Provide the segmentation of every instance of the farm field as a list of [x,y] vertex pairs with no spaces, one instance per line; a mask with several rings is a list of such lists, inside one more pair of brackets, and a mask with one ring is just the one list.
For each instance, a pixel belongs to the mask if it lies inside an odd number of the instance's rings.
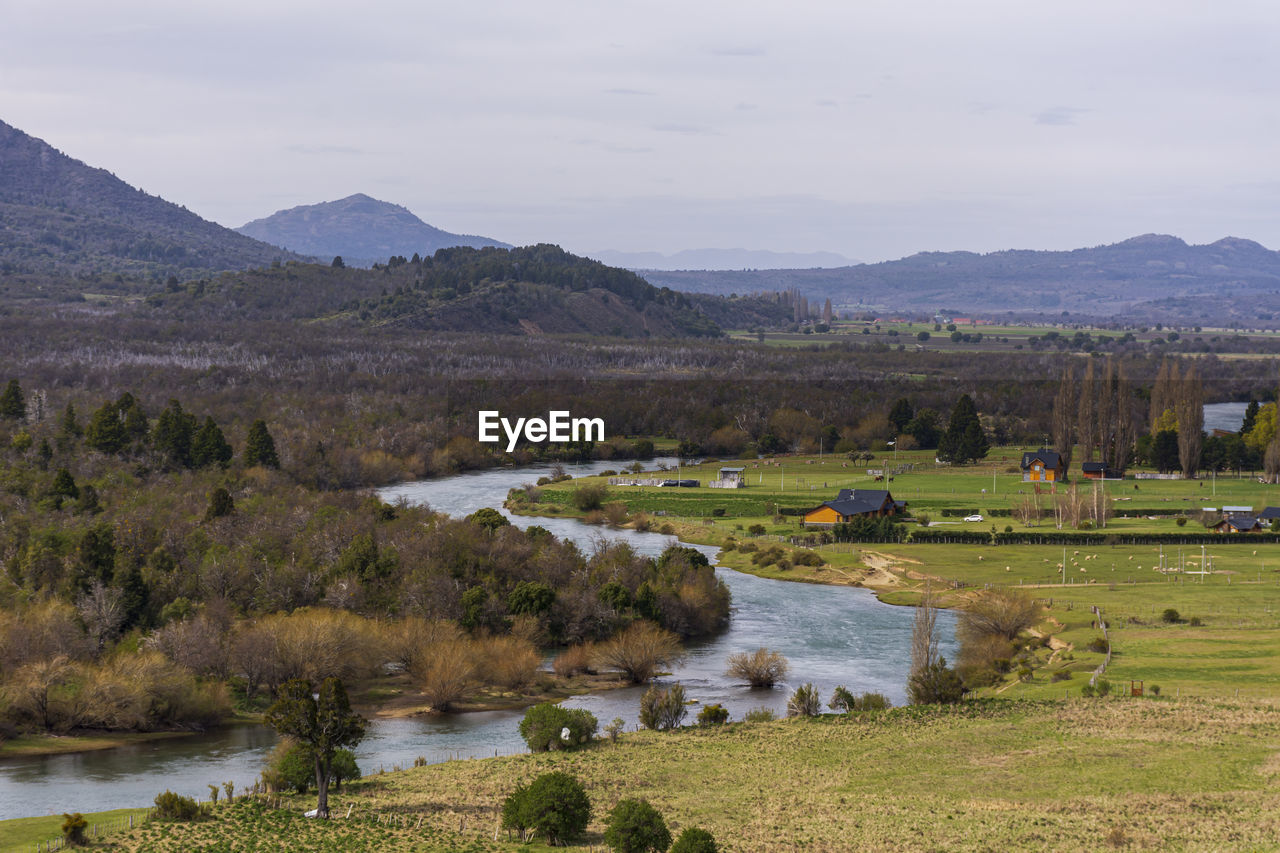
[[646,797],[664,816],[674,834],[691,825],[710,830],[724,850],[1098,849],[1102,848],[1274,850],[1280,827],[1280,711],[1269,705],[1238,701],[1112,698],[1061,702],[991,700],[949,708],[919,707],[856,715],[623,735],[617,743],[600,742],[582,751],[457,762],[373,776],[345,787],[332,801],[335,819],[327,824],[301,818],[314,798],[284,798],[281,810],[244,802],[216,807],[214,819],[197,824],[157,824],[111,837],[100,849],[124,851],[272,850],[286,838],[291,849],[324,851],[545,849],[511,842],[498,828],[501,802],[517,785],[550,770],[562,770],[582,780],[592,801],[593,819],[576,849],[600,849],[606,812],[622,797]]

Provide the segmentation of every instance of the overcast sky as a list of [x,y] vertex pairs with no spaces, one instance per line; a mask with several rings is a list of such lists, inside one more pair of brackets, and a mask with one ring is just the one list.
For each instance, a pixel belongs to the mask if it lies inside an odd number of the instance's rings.
[[285,208],[363,193],[407,206],[432,225],[516,243],[555,242],[571,250],[675,251],[706,246],[837,252],[862,260],[882,260],[925,250],[1077,247],[1113,242],[1145,232],[1173,233],[1197,244],[1233,234],[1280,249],[1280,7],[1270,2],[909,2],[715,2],[518,0],[514,2],[325,2],[0,0],[0,118],[74,156],[230,227]]

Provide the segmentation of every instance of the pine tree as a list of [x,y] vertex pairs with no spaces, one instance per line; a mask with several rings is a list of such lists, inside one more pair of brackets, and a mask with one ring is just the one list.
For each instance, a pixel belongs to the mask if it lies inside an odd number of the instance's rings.
[[211,416],[207,416],[199,431],[195,435],[192,446],[192,463],[194,467],[199,468],[215,465],[226,467],[232,459],[233,451],[220,429]]
[[4,390],[0,395],[0,418],[18,420],[24,420],[26,416],[25,400],[18,379],[11,379]]
[[907,425],[911,422],[914,417],[914,412],[911,404],[907,398],[900,398],[894,404],[888,416],[888,421],[893,425],[896,434],[900,434],[906,430]]
[[126,442],[142,443],[146,440],[149,430],[149,424],[148,419],[143,409],[131,393],[125,392],[117,402],[116,406],[125,434]]
[[85,431],[85,442],[90,448],[105,454],[119,453],[126,445],[126,433],[115,403],[107,402],[94,412]]
[[1244,417],[1239,433],[1242,436],[1247,435],[1252,429],[1260,409],[1260,404],[1255,400],[1251,398],[1246,409]]
[[60,428],[63,435],[69,438],[79,437],[83,434],[83,430],[78,423],[76,410],[72,403],[68,403],[63,412],[60,423]]
[[273,439],[268,430],[264,420],[260,419],[254,421],[249,430],[244,455],[244,460],[246,467],[260,466],[274,468],[278,468],[280,464]]
[[[976,408],[970,396],[965,393],[953,407],[947,429],[938,443],[938,460],[955,464],[965,464],[981,456],[966,456],[966,434],[969,433],[970,424],[976,424],[980,433],[981,427]],[[974,436],[970,435],[970,444],[975,450],[980,444],[985,448],[985,434],[980,443],[972,440]],[[986,449],[981,453],[985,455]]]
[[159,414],[153,435],[153,447],[169,464],[188,468],[192,467],[192,444],[197,422],[194,416],[184,411],[178,401],[170,400],[168,406]]

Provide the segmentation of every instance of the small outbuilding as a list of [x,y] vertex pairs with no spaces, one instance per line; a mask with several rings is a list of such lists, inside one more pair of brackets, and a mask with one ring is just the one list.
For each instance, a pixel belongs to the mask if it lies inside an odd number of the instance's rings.
[[1024,453],[1021,464],[1024,482],[1055,482],[1063,480],[1066,474],[1066,469],[1061,456],[1058,452],[1042,448],[1040,450]]
[[745,477],[745,468],[739,467],[724,467],[719,469],[718,478],[708,483],[709,487],[714,488],[723,488],[732,489],[743,488],[746,486]]
[[1087,479],[1098,480],[1117,479],[1121,479],[1121,474],[1117,472],[1106,462],[1093,461],[1081,463],[1081,472],[1083,477]]

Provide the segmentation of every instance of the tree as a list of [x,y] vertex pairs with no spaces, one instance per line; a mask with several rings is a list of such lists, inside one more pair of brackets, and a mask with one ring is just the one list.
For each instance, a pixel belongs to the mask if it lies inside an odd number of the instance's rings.
[[345,688],[338,678],[326,678],[313,696],[312,682],[302,679],[293,679],[282,686],[279,699],[265,712],[264,721],[280,735],[291,737],[311,750],[318,794],[317,817],[325,819],[329,818],[328,793],[336,750],[357,745],[365,736],[366,720],[351,711]]
[[191,448],[191,456],[193,467],[200,468],[216,465],[225,468],[231,461],[233,452],[223,433],[211,416],[207,416],[203,424],[194,437]]
[[55,474],[49,493],[54,498],[60,507],[63,499],[75,499],[79,497],[80,491],[72,476],[66,468],[60,468]]
[[223,487],[217,487],[209,493],[209,501],[204,518],[205,522],[229,515],[233,512],[235,508],[233,499],[229,492]]
[[336,269],[340,269],[345,268],[345,264],[343,258],[339,255],[333,258],[331,263],[331,267]]
[[1052,437],[1053,447],[1060,455],[1064,470],[1069,469],[1075,442],[1073,432],[1079,412],[1078,390],[1074,376],[1069,366],[1064,366],[1053,405],[1052,416]]
[[165,409],[161,411],[154,430],[152,442],[154,449],[170,464],[177,467],[190,468],[193,464],[193,441],[197,425],[195,416],[183,411],[181,404],[176,400],[171,399]]
[[[888,420],[895,430],[895,434],[904,432],[915,415],[913,408],[909,400],[905,398],[899,398],[893,405],[888,416]],[[927,336],[920,340],[927,340]]]
[[931,588],[927,585],[914,615],[911,639],[911,656],[909,677],[913,678],[918,674],[927,670],[939,657],[939,641],[936,628],[937,616],[936,602]]
[[1156,433],[1151,443],[1150,464],[1162,473],[1174,471],[1180,466],[1178,431],[1166,429]]
[[0,396],[0,418],[22,421],[26,416],[25,400],[18,379],[11,379]]
[[604,835],[605,842],[620,853],[647,853],[654,851],[665,853],[672,842],[671,835],[660,813],[646,799],[627,799],[619,800],[610,814]]
[[1040,619],[1043,607],[1033,599],[1013,589],[994,587],[982,592],[967,603],[961,611],[956,633],[962,642],[993,636],[1012,641],[1021,632],[1035,625]]
[[817,717],[821,712],[821,702],[820,695],[816,687],[811,683],[806,683],[797,688],[788,700],[787,707],[787,717]]
[[264,420],[260,419],[254,421],[249,430],[244,453],[244,462],[247,467],[259,466],[273,468],[279,468],[280,464],[273,439],[268,430]]
[[81,813],[77,812],[71,814],[63,813],[64,821],[61,827],[61,831],[66,842],[70,846],[76,847],[85,846],[89,843],[85,833],[89,825]]
[[76,410],[73,404],[68,403],[64,410],[60,420],[60,429],[63,435],[68,438],[75,438],[83,435],[83,430],[78,423]]
[[713,837],[708,831],[695,827],[690,827],[685,829],[675,841],[668,853],[718,853],[718,848]]
[[1252,429],[1260,409],[1260,404],[1255,400],[1251,398],[1246,408],[1242,424],[1238,434],[1243,436],[1249,433]]
[[750,653],[744,652],[732,653],[727,660],[728,667],[726,675],[747,681],[753,689],[771,688],[785,677],[789,669],[789,664],[781,653],[762,647]]
[[105,454],[119,453],[126,445],[126,433],[115,404],[107,402],[94,412],[85,430],[85,442],[92,449]]
[[1093,362],[1091,358],[1086,364],[1084,375],[1079,387],[1076,427],[1077,441],[1080,447],[1083,461],[1093,461],[1097,443],[1098,430],[1096,401],[1097,387]]
[[598,731],[598,722],[594,715],[584,709],[568,709],[554,703],[541,703],[528,708],[519,726],[521,736],[533,753],[561,749],[571,749],[590,742]]
[[968,462],[973,462],[985,458],[989,451],[990,445],[978,419],[973,419],[967,426],[963,434],[960,445],[960,452],[963,459]]
[[963,700],[964,686],[962,679],[954,669],[947,667],[945,658],[940,658],[923,670],[910,676],[907,691],[910,704],[955,704]]
[[953,408],[946,431],[938,443],[938,460],[959,465],[974,461],[985,456],[988,446],[979,421],[976,408],[970,396],[966,393],[957,402]]
[[1178,440],[1179,460],[1184,478],[1190,479],[1194,478],[1199,468],[1204,437],[1203,432],[1203,386],[1195,371],[1195,365],[1188,365],[1182,379],[1178,384],[1175,411],[1178,422]]
[[502,823],[505,828],[518,830],[523,841],[526,831],[543,834],[552,846],[575,840],[585,829],[590,818],[591,808],[589,799],[581,783],[563,771],[554,771],[538,777],[527,786],[519,785],[503,804]]

